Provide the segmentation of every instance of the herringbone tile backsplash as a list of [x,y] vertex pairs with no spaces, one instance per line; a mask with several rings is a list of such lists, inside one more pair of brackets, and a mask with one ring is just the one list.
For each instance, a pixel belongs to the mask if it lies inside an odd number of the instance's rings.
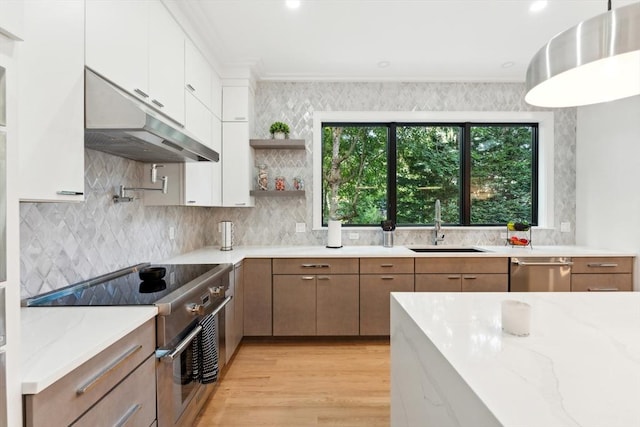
[[[313,82],[258,82],[256,94],[255,138],[268,138],[268,127],[275,120],[290,124],[292,137],[306,139],[306,150],[256,150],[256,164],[264,163],[269,166],[270,176],[281,174],[289,181],[295,176],[304,178],[306,197],[258,198],[253,208],[144,207],[142,200],[114,205],[112,198],[120,184],[140,185],[145,172],[143,164],[85,149],[85,203],[22,203],[20,207],[21,225],[21,276],[23,297],[32,296],[123,267],[145,261],[156,261],[205,246],[219,244],[217,221],[224,220],[235,221],[235,245],[326,245],[326,231],[312,231],[312,178],[313,111],[529,111],[535,109],[523,103],[524,85],[515,83],[385,83]],[[568,221],[575,223],[575,109],[555,109],[555,222]],[[449,229],[445,243],[464,245],[501,243],[499,230],[475,229]],[[537,230],[534,237],[536,244],[572,244],[575,240],[574,233],[561,233],[555,230]],[[343,230],[343,245],[381,245],[381,231],[358,229],[359,240],[348,240],[348,230]],[[432,231],[428,230],[396,230],[395,244],[425,244]],[[295,233],[296,222],[306,222],[307,233]],[[176,230],[176,240],[168,240],[168,229],[173,226]]]

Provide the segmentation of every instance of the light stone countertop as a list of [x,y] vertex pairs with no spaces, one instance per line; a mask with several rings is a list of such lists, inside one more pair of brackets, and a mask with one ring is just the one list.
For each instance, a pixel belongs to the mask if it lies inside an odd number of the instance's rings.
[[[380,246],[347,246],[337,249],[332,249],[321,246],[244,246],[236,247],[230,251],[222,251],[216,246],[210,246],[161,261],[165,263],[237,263],[246,258],[315,258],[356,257],[360,258],[373,257],[476,257],[559,256],[571,257],[586,256],[637,256],[631,252],[602,250],[591,248],[575,246],[537,246],[524,248],[504,246],[473,246],[473,248],[479,249],[485,252],[467,252],[421,253],[413,252],[408,248],[416,246],[395,246],[391,248],[387,248]],[[441,245],[443,248],[456,246]]]
[[21,309],[22,394],[37,394],[149,320],[156,316],[158,310],[153,306],[118,306],[116,307],[25,307]]
[[[391,338],[392,426],[397,427],[423,425],[451,426],[558,427],[625,427],[640,426],[640,293],[512,293],[507,296],[499,293],[392,293]],[[520,300],[531,304],[531,327],[529,337],[516,337],[501,331],[501,302],[506,299]]]

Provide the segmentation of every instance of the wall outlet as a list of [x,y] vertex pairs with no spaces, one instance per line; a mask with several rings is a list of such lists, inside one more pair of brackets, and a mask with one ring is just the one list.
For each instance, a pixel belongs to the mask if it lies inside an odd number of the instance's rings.
[[169,227],[169,240],[174,240],[175,238],[175,229],[172,225],[172,227]]
[[359,233],[355,232],[350,232],[348,235],[349,239],[352,240],[358,240],[359,238]]
[[560,231],[564,233],[568,233],[571,232],[571,223],[569,222],[561,222],[560,227]]
[[302,233],[306,232],[306,224],[304,223],[296,223],[295,225],[295,229],[296,233]]

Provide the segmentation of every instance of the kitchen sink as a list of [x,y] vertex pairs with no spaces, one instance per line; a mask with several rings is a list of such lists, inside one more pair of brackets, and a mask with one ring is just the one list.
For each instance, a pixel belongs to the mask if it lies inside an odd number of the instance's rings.
[[444,246],[440,247],[435,246],[431,247],[420,247],[408,248],[414,252],[425,253],[467,253],[486,252],[482,250],[470,247],[448,247]]

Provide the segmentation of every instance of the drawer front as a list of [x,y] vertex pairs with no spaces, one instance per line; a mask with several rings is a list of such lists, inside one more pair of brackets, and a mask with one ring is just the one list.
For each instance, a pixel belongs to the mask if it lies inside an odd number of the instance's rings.
[[327,274],[359,274],[359,263],[357,258],[277,258],[273,260],[273,274],[300,274],[304,275]]
[[632,273],[633,265],[633,257],[580,257],[578,258],[573,258],[573,262],[572,273]]
[[156,406],[155,357],[149,357],[148,359],[77,421],[71,426],[76,427],[92,427],[101,425],[126,426],[148,426],[156,421]]
[[508,292],[508,274],[462,274],[462,292]]
[[410,274],[414,272],[414,258],[360,258],[360,274]]
[[458,274],[471,273],[508,273],[508,258],[502,257],[421,257],[415,259],[415,273],[454,273]]
[[155,319],[151,319],[144,324],[68,374],[38,394],[25,396],[25,426],[69,425],[94,404],[153,353],[156,347],[155,332]]
[[624,274],[572,274],[571,281],[571,291],[632,291],[633,287],[632,274]]
[[461,275],[457,274],[416,274],[415,279],[415,292],[459,292],[462,290],[461,285]]

